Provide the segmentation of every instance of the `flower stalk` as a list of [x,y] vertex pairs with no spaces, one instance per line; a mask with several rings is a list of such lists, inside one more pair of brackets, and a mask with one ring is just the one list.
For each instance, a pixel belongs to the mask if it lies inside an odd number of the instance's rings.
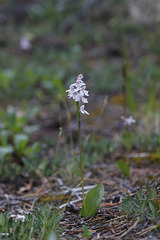
[[81,139],[81,126],[80,111],[79,102],[75,103],[77,104],[77,113],[78,123],[79,139],[79,150],[80,164],[80,168],[81,180],[82,194],[84,207],[85,213],[86,211],[85,199],[84,192],[84,186],[83,173],[83,169],[82,154]]

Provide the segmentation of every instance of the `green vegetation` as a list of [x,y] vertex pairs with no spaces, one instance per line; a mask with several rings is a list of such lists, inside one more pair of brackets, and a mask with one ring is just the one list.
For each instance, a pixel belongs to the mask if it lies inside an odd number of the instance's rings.
[[49,239],[49,235],[53,232],[58,232],[57,230],[59,225],[59,221],[63,218],[63,215],[60,215],[58,210],[56,208],[53,212],[52,207],[52,205],[47,204],[43,206],[43,207],[39,205],[35,208],[34,212],[34,216],[29,213],[30,214],[23,214],[24,218],[23,220],[19,218],[20,219],[15,219],[12,217],[10,217],[8,212],[2,213],[0,213],[0,235],[1,239],[32,239]]
[[143,192],[143,189],[141,189],[132,197],[128,196],[123,198],[122,201],[122,206],[120,207],[120,211],[121,210],[127,214],[127,216],[133,218],[138,217],[140,221],[144,221],[148,220],[153,221],[158,221],[160,217],[160,208],[159,210],[157,203],[156,205],[156,200],[157,194],[155,189],[153,190],[151,190],[147,185],[146,188],[146,193]]

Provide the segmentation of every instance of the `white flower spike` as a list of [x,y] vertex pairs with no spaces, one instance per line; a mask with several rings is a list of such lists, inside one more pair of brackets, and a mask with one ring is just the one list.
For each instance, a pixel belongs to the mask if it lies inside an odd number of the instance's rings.
[[[88,101],[86,97],[90,96],[89,95],[89,91],[86,90],[86,84],[82,81],[83,77],[82,73],[81,75],[80,73],[77,78],[75,83],[71,84],[69,89],[65,91],[68,92],[68,97],[71,98],[77,102],[88,103]],[[85,109],[84,111],[85,106],[83,104],[80,108],[80,112],[83,114],[85,114],[89,115],[89,114]]]

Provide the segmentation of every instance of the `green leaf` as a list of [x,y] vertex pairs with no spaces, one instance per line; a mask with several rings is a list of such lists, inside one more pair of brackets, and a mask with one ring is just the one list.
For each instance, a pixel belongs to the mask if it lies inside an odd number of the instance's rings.
[[13,151],[13,147],[9,145],[5,147],[0,147],[0,159],[2,159],[7,155],[11,154]]
[[0,215],[0,226],[4,226],[5,224],[5,218],[4,213],[1,212]]
[[144,212],[146,205],[146,201],[143,201],[143,203],[140,209],[140,216],[142,216]]
[[28,143],[29,139],[29,137],[25,134],[17,134],[14,136],[14,140],[15,148],[17,153],[22,154]]
[[157,193],[155,188],[152,192],[151,198],[154,199],[157,197]]
[[122,161],[118,161],[118,163],[117,163],[119,168],[124,175],[125,177],[129,178],[130,174],[130,167],[128,166],[129,165],[124,162],[124,161],[120,160]]
[[83,235],[86,239],[87,238],[91,237],[92,233],[93,232],[90,232],[86,225],[82,225],[83,231],[84,232]]
[[86,195],[85,201],[85,205],[86,209],[84,207],[84,202],[81,210],[81,216],[82,216],[86,218],[94,215],[101,202],[104,195],[104,188],[103,184],[100,184],[98,185],[89,191]]
[[156,206],[153,202],[149,201],[149,207],[152,213],[152,220],[154,221],[156,218]]
[[25,145],[28,143],[29,139],[27,135],[25,134],[16,134],[14,138],[14,142],[16,146]]

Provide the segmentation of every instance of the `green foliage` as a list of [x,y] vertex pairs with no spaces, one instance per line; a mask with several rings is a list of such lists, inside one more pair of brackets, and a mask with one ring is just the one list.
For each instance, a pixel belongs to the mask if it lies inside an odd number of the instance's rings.
[[15,72],[12,70],[7,69],[3,71],[0,71],[0,81],[1,79],[0,84],[0,88],[5,89],[3,90],[7,90],[9,87],[12,80],[15,75]]
[[24,240],[33,239],[50,239],[51,233],[54,233],[53,232],[58,234],[58,229],[60,220],[63,218],[63,215],[60,215],[58,210],[56,208],[53,212],[52,207],[52,205],[46,204],[43,206],[38,205],[35,209],[34,212],[34,216],[29,213],[24,215],[26,220],[22,221],[19,219],[15,220],[15,219],[9,216],[8,212],[4,213],[0,213],[0,236],[3,236],[3,239],[10,239],[12,240],[17,239],[21,240],[26,239]]
[[10,133],[11,134],[21,133],[22,131],[27,133],[28,132],[32,133],[32,132],[36,130],[36,128],[33,128],[33,125],[31,129],[29,128],[25,129],[25,128],[29,122],[35,115],[38,111],[38,108],[36,107],[32,108],[25,112],[17,111],[17,109],[12,107],[8,107],[7,110],[8,111],[2,111],[0,112],[1,124],[0,129],[1,127],[1,130],[9,131],[2,135],[2,137],[6,137],[6,135]]
[[14,137],[14,142],[15,150],[17,153],[17,154],[21,156],[24,152],[27,145],[29,141],[29,138],[27,134],[16,134]]
[[[87,66],[87,70],[88,74],[87,73],[89,79],[92,79],[93,91],[95,91],[97,93],[101,93],[105,94],[110,91],[116,91],[117,89],[121,89],[122,87],[123,82],[121,74],[121,65],[118,63],[112,64],[108,63],[106,67],[106,62],[102,61],[104,60],[99,60],[101,63],[99,68],[98,71],[92,66]],[[115,80],[116,78],[116,82]],[[97,83],[98,81],[98,85]]]
[[120,143],[126,148],[128,152],[136,145],[136,140],[137,140],[134,132],[133,132],[129,129],[130,130],[125,129],[125,130],[122,134],[120,138]]
[[128,164],[121,160],[122,161],[118,161],[117,163],[119,168],[122,172],[126,178],[129,178],[130,174],[130,168]]
[[84,146],[85,152],[90,155],[91,153],[95,152],[99,155],[103,153],[104,154],[111,154],[115,151],[116,147],[117,147],[115,143],[113,142],[108,138],[103,138],[99,140],[96,139],[96,136],[91,136],[88,141],[84,142]]
[[47,240],[57,240],[56,234],[53,232],[52,231]]
[[51,231],[55,231],[54,232],[58,229],[59,225],[59,221],[63,218],[63,215],[58,215],[59,212],[56,208],[53,213],[52,210],[52,205],[46,204],[43,206],[38,205],[38,208],[35,208],[34,215],[35,213],[35,220],[37,224],[35,226],[35,231],[38,235],[41,231],[43,234],[43,236],[48,236]]
[[82,225],[83,231],[84,232],[83,235],[85,238],[90,238],[92,234],[93,233],[89,231],[86,225]]
[[10,178],[14,179],[15,177],[24,171],[27,171],[22,166],[22,165],[18,163],[22,163],[22,159],[20,159],[24,156],[30,159],[31,159],[31,154],[33,159],[33,157],[35,152],[35,145],[37,146],[38,143],[33,143],[32,146],[29,146],[30,138],[31,134],[36,130],[37,130],[37,126],[35,125],[29,126],[30,121],[37,112],[37,108],[32,108],[32,109],[25,112],[17,112],[16,108],[11,107],[9,108],[8,108],[6,112],[1,111],[0,114],[1,121],[0,128],[0,174],[1,178],[5,179]]
[[[84,207],[84,203],[81,210],[81,215],[86,218],[89,217],[93,216],[96,212],[96,211],[100,204],[103,198],[104,194],[104,188],[103,184],[101,184],[97,185],[97,186],[93,188],[89,191],[88,192],[85,199],[85,207]],[[85,208],[86,207],[86,210]]]
[[158,210],[155,199],[157,195],[157,193],[155,189],[153,190],[150,189],[148,185],[146,186],[147,192],[145,193],[144,194],[143,189],[141,189],[136,193],[134,197],[131,198],[130,196],[124,197],[122,200],[122,204],[120,208],[120,210],[124,212],[130,217],[137,217],[141,220],[139,221],[146,221],[146,219],[148,219],[152,221],[155,221],[160,218],[160,210]]
[[0,148],[0,161],[4,161],[4,158],[8,155],[12,154],[14,150],[12,146],[8,145],[9,146],[1,147]]
[[99,161],[100,158],[103,158],[103,156],[109,156],[114,153],[117,148],[117,144],[108,138],[103,138],[99,140],[94,136],[91,136],[87,141],[83,142],[83,146],[82,144],[84,150],[83,157],[83,162],[84,166],[85,166],[91,163],[95,163]]

